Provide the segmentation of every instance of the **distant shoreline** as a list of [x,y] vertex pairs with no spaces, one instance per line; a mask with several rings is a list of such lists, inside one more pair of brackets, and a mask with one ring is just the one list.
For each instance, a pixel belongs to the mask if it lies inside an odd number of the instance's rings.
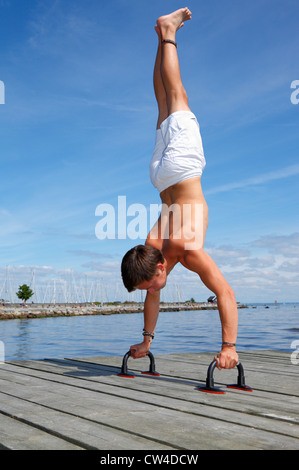
[[[4,306],[0,306],[0,320],[42,318],[51,317],[74,316],[97,315],[107,315],[120,314],[139,313],[143,312],[144,303],[125,302],[127,303],[108,303],[101,306],[94,304],[77,304],[73,303],[67,304],[29,304],[25,306],[18,304],[7,304]],[[217,303],[200,302],[188,303],[171,303],[161,302],[160,307],[160,312],[198,310],[218,310]],[[247,308],[247,305],[237,303],[239,308]]]

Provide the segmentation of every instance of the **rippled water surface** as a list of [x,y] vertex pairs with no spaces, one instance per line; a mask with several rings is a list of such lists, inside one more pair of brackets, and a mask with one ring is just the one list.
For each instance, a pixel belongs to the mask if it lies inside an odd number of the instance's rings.
[[[134,343],[142,342],[143,313],[102,316],[84,316],[32,319],[0,321],[0,339],[4,345],[5,361],[16,360],[75,357],[102,356],[123,356]],[[218,311],[201,311],[161,312],[160,314],[151,351],[158,354],[195,352],[218,351],[221,341],[221,328]],[[250,306],[239,310],[238,350],[251,350],[266,349],[291,351],[295,349],[291,342],[299,339],[299,304],[281,304],[277,306],[269,304],[267,309],[265,305]]]

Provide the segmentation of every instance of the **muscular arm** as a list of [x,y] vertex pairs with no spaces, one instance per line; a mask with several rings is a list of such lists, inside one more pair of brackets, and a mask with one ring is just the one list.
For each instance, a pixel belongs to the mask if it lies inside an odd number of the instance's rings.
[[[217,297],[217,301],[222,328],[222,342],[236,343],[238,326],[238,311],[234,293],[217,266],[207,253],[202,249],[196,251],[186,250],[180,261],[186,268],[197,273],[200,277],[202,281]],[[221,352],[216,356],[219,359],[218,368],[231,368],[235,367],[238,361],[238,356],[234,347],[223,345]]]
[[[146,297],[144,304],[144,329],[149,332],[154,334],[157,321],[159,313],[160,295],[160,290],[151,294],[147,292]],[[131,346],[131,355],[134,359],[144,357],[148,352],[150,348],[152,339],[148,336],[144,336],[144,339],[142,343]]]

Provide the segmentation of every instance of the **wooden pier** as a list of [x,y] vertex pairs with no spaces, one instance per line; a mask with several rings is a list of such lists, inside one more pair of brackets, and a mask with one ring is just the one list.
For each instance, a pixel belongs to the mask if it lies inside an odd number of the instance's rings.
[[0,448],[15,450],[84,450],[89,449],[106,450],[148,450],[165,451],[188,450],[256,450],[260,449],[287,450],[299,449],[299,398],[298,379],[299,365],[291,364],[291,352],[269,351],[240,352],[239,356],[245,371],[246,384],[253,388],[252,392],[229,389],[225,385],[236,382],[238,369],[214,371],[215,384],[227,393],[220,395],[199,392],[196,387],[205,384],[207,369],[214,356],[210,353],[157,355],[152,348],[159,377],[152,377],[139,373],[149,369],[149,359],[128,360],[128,369],[136,374],[134,378],[118,377],[123,357],[107,357],[48,359],[37,361],[13,361],[0,364]]

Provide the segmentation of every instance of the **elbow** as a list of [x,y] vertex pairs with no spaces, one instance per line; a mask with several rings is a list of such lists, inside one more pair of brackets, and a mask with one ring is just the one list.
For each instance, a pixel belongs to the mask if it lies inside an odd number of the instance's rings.
[[226,285],[226,286],[222,288],[220,292],[218,293],[217,298],[219,301],[219,298],[226,299],[231,301],[236,302],[235,294],[233,289],[228,285]]
[[227,294],[232,300],[236,300],[234,291],[230,286],[227,293]]

